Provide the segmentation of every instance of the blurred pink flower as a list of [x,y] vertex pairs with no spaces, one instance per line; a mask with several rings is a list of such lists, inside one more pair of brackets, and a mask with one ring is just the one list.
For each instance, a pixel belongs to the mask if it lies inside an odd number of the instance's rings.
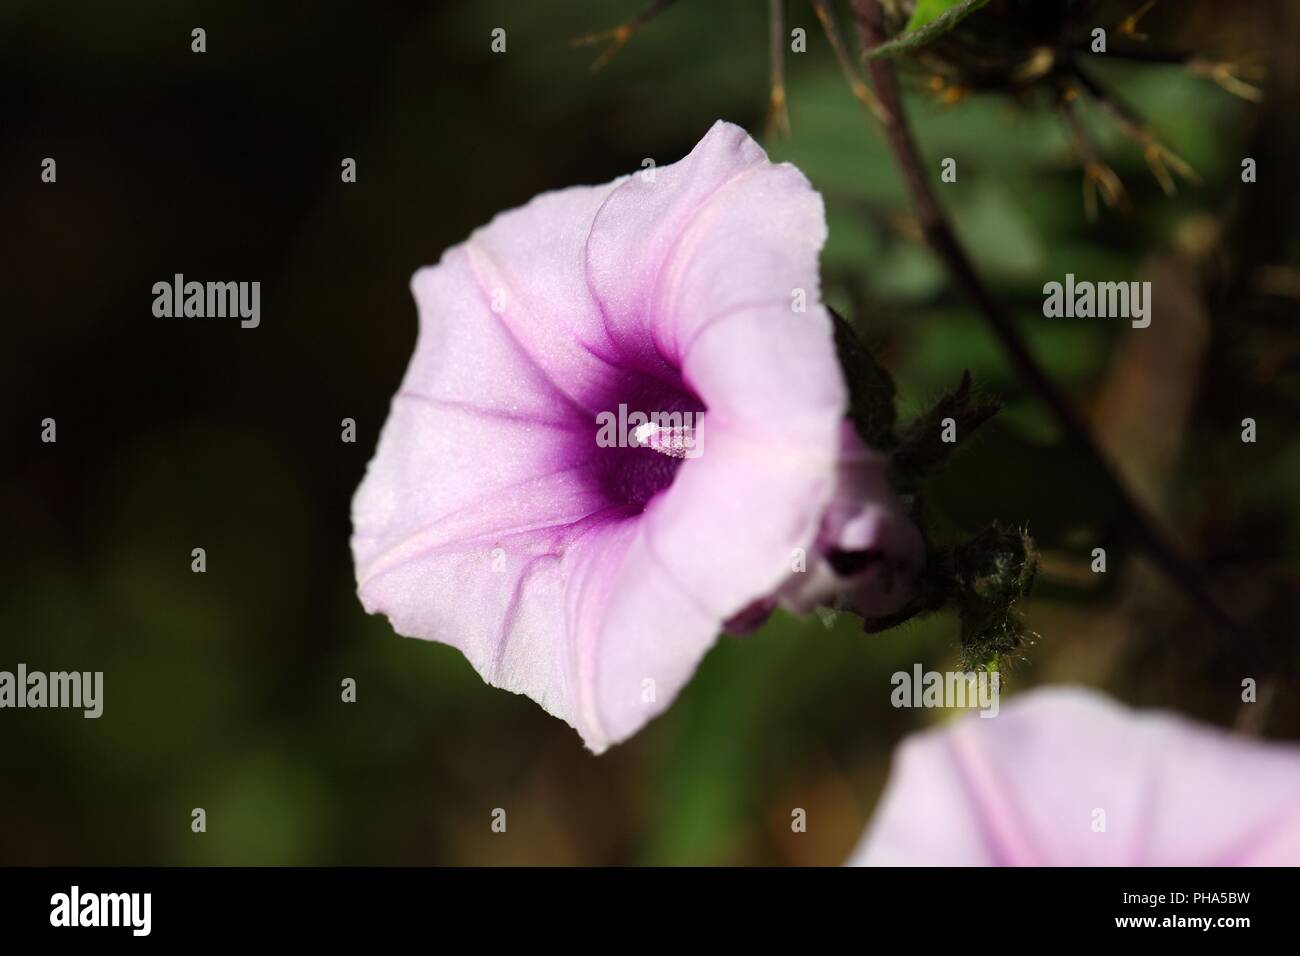
[[[791,575],[797,550],[807,548],[808,573],[823,566],[822,550],[851,519],[839,515],[829,537],[824,522],[837,482],[844,416],[847,399],[819,289],[818,255],[827,233],[821,199],[797,168],[772,164],[741,128],[719,121],[684,160],[609,183],[548,193],[501,215],[412,279],[420,316],[420,337],[368,471],[353,501],[353,548],[360,597],[367,611],[386,614],[397,632],[457,646],[488,682],[531,698],[573,726],[596,753],[632,734],[670,703],[728,620],[761,609]],[[624,411],[681,416],[683,427],[639,427],[618,447],[597,442],[597,420]],[[876,581],[886,568],[919,568],[920,537],[905,539],[916,552],[893,556],[858,575]],[[884,603],[902,604],[911,580],[890,574]],[[870,487],[888,498],[857,504],[904,517],[882,481]],[[874,548],[870,517],[850,536],[856,549]]]
[[907,739],[896,753],[893,771],[877,812],[849,865],[1239,866],[1300,864],[1300,748],[1238,736],[1161,711],[1136,712],[1092,690],[1052,687],[1015,698],[993,720],[971,716]]

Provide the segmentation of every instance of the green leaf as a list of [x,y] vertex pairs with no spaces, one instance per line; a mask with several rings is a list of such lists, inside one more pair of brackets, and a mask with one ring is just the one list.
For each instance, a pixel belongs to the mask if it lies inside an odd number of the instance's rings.
[[963,0],[918,0],[911,18],[906,26],[904,31],[912,31],[924,26],[959,4]]
[[894,55],[917,49],[930,43],[953,28],[968,16],[987,4],[989,0],[918,0],[914,13],[906,28],[899,36],[876,47],[868,52],[871,58]]
[[849,416],[859,435],[868,446],[880,451],[890,450],[896,443],[894,432],[895,417],[895,388],[891,376],[877,364],[852,327],[837,312],[831,311],[837,353],[850,393]]

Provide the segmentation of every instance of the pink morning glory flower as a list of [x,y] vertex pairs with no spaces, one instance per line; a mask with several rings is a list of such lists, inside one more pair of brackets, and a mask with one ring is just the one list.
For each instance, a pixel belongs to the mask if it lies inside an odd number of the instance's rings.
[[1015,699],[990,720],[972,715],[907,739],[895,755],[895,766],[880,805],[850,865],[948,865],[1227,866],[1300,864],[1300,748],[1238,736],[1161,711],[1134,711],[1096,692],[1075,687],[1033,691]]
[[573,726],[596,753],[629,736],[669,704],[728,621],[752,623],[790,594],[791,607],[828,595],[827,564],[838,550],[868,555],[840,562],[841,583],[883,614],[902,604],[922,557],[921,540],[884,483],[882,459],[842,429],[848,399],[819,292],[818,255],[827,234],[821,199],[797,168],[770,163],[761,148],[738,127],[719,121],[684,160],[601,185],[549,192],[499,216],[412,279],[420,320],[418,343],[353,506],[353,549],[360,598],[368,612],[385,614],[399,633],[455,645],[489,683],[526,695]]

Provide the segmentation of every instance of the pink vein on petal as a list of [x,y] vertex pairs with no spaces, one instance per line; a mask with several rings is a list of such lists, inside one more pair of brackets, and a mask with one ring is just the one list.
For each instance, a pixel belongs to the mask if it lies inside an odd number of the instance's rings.
[[954,726],[946,742],[959,776],[971,800],[991,854],[1001,865],[1032,866],[1038,863],[1037,856],[1021,831],[1019,816],[1014,803],[999,783],[999,770],[991,764],[981,749],[977,729],[966,720]]

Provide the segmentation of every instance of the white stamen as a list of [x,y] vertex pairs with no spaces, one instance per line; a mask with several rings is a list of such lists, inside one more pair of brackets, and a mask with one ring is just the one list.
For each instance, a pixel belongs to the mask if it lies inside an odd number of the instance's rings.
[[694,431],[690,426],[672,427],[662,427],[654,422],[648,422],[637,427],[633,433],[633,441],[639,446],[647,447],[670,457],[685,458],[695,449],[695,438]]

